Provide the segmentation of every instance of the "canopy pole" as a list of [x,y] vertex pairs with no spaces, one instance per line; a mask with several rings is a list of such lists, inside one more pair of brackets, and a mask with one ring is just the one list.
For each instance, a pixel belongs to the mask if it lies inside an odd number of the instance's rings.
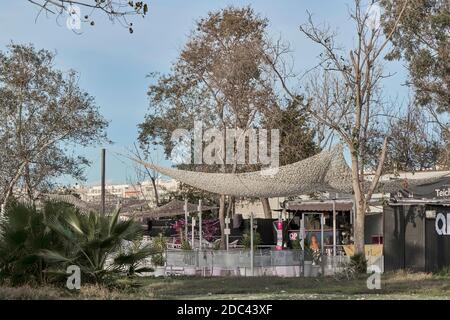
[[199,199],[198,210],[199,228],[199,249],[202,250],[202,201],[203,200]]
[[304,271],[305,263],[305,248],[306,250],[305,241],[306,234],[305,231],[305,215],[303,212],[301,216],[300,227],[301,242],[302,252],[302,265],[303,263],[302,272],[304,278],[305,276],[305,269]]
[[107,149],[103,148],[101,150],[101,207],[102,213],[104,216],[106,208],[105,202],[106,188],[106,187],[105,162],[105,158],[106,150]]
[[195,217],[192,217],[192,233],[191,238],[192,236],[192,242],[191,249],[194,250],[195,246],[195,226],[196,222]]
[[321,253],[323,256],[324,252],[324,233],[325,217],[323,212],[321,213],[320,214],[321,231]]
[[333,256],[336,256],[337,252],[336,241],[336,202],[334,198],[333,201]]
[[253,240],[253,236],[254,232],[253,229],[253,225],[254,217],[253,212],[251,212],[250,221],[250,255],[251,257],[250,262],[251,276],[254,276],[254,249],[253,244],[254,244]]
[[186,197],[184,206],[185,222],[185,240],[188,241],[188,201]]

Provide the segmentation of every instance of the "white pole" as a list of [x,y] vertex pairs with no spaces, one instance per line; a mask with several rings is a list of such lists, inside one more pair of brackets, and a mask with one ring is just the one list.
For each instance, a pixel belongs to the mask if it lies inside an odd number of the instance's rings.
[[322,256],[324,252],[324,228],[325,220],[324,213],[320,213],[321,232],[321,252]]
[[250,263],[251,271],[251,275],[254,276],[254,256],[253,239],[253,221],[254,217],[253,216],[253,212],[251,212],[250,221],[250,246],[251,244],[250,253],[251,259]]
[[305,215],[306,214],[302,213],[300,231],[301,236],[302,256],[302,261],[303,265],[302,270],[303,276],[305,276],[304,266],[305,252],[306,247],[305,244],[305,225],[304,223]]
[[189,200],[185,199],[184,209],[185,215],[185,240],[188,241],[188,201]]
[[199,249],[202,250],[202,201],[203,200],[199,199],[198,211],[199,225]]
[[194,243],[195,239],[195,221],[196,223],[195,217],[192,217],[192,246],[191,244],[192,251],[195,247]]
[[337,251],[336,242],[337,242],[336,239],[336,203],[334,199],[333,200],[333,256],[336,256]]
[[229,229],[230,231],[229,227],[230,219],[228,216],[225,219],[225,225],[226,235],[225,233],[226,239],[226,250],[229,251]]

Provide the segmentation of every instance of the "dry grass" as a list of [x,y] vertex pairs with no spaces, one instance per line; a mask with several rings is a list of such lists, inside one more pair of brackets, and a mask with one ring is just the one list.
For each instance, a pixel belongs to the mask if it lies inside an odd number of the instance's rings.
[[110,289],[100,286],[89,285],[83,286],[80,291],[70,291],[65,289],[50,287],[35,287],[25,286],[17,288],[5,287],[0,287],[0,299],[273,299],[406,299],[450,299],[450,276],[437,276],[425,273],[414,273],[403,271],[382,275],[381,290],[371,290],[367,288],[365,275],[353,280],[338,280],[330,277],[322,278],[280,278],[276,277],[234,278],[202,278],[198,277],[142,278],[133,281],[121,279],[119,289]]

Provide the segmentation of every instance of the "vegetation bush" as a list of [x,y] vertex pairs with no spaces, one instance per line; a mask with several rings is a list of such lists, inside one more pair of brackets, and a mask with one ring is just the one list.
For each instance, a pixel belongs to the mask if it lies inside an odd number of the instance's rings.
[[446,278],[450,278],[450,267],[446,266],[448,267],[445,267],[441,269],[435,273],[437,276]]
[[53,232],[47,225],[47,221],[58,221],[63,216],[74,210],[67,205],[46,203],[40,211],[34,207],[18,203],[10,203],[6,209],[4,218],[0,223],[0,281],[4,282],[7,281],[13,285],[17,285],[27,283],[35,283],[42,284],[51,281],[57,280],[58,274],[54,272],[49,272],[52,264],[39,255],[44,250],[70,251],[70,247],[58,233]]
[[[248,230],[244,232],[242,242],[243,247],[247,249],[250,249],[251,245],[251,240],[250,231]],[[253,234],[253,247],[255,248],[259,245],[260,245],[262,241],[261,238],[260,234],[256,231],[254,231]]]
[[357,274],[363,274],[367,273],[367,260],[364,254],[354,254],[350,259],[350,265],[354,270]]
[[139,241],[142,237],[142,227],[132,220],[120,221],[118,210],[111,214],[104,215],[96,212],[82,213],[71,205],[60,203],[45,203],[42,208],[15,203],[8,206],[4,219],[0,225],[0,276],[2,281],[7,281],[14,285],[26,283],[36,283],[40,284],[65,280],[67,276],[66,269],[68,265],[78,265],[82,274],[83,282],[92,282],[96,283],[105,282],[109,279],[114,279],[114,274],[126,271],[128,275],[144,271],[137,268],[138,263],[153,253],[149,247],[129,246],[129,241]]
[[167,242],[163,235],[159,233],[158,237],[153,238],[152,247],[153,251],[152,260],[152,264],[155,266],[164,266],[165,262],[164,252],[165,252],[167,246]]
[[189,242],[185,240],[183,240],[181,244],[181,249],[184,250],[188,251],[192,250],[192,248]]

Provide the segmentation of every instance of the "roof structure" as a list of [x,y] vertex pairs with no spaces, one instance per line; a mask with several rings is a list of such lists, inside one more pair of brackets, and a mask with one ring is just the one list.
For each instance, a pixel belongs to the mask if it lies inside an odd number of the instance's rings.
[[[186,202],[175,199],[164,205],[153,209],[140,212],[138,211],[133,213],[137,216],[144,218],[154,218],[171,217],[185,214],[184,206]],[[194,204],[188,202],[188,206],[187,209],[188,213],[198,212],[198,205]],[[217,209],[217,207],[214,207],[202,205],[202,211],[209,211]]]
[[[333,203],[332,199],[327,201],[315,201],[293,202],[287,202],[287,210],[294,211],[321,211],[319,212],[328,211],[333,211]],[[351,211],[353,207],[353,201],[350,199],[343,201],[335,201],[334,205],[335,211]]]
[[[108,199],[105,203],[105,212],[110,213],[119,208],[124,213],[131,213],[145,210],[149,209],[148,201],[143,200],[131,199],[122,199],[119,198],[115,199]],[[55,194],[44,194],[40,197],[48,201],[54,201],[59,202],[59,201],[71,204],[80,210],[84,212],[95,211],[99,212],[103,209],[100,201],[92,202],[87,202],[80,199],[70,194],[65,195]]]
[[[340,144],[329,151],[323,151],[309,158],[287,165],[272,169],[245,173],[207,173],[175,169],[160,166],[134,159],[133,160],[147,167],[194,187],[214,193],[239,197],[263,197],[268,198],[282,196],[293,196],[315,192],[328,192],[351,193],[352,189],[351,171],[347,164],[343,155],[343,148]],[[402,188],[405,179],[399,179],[379,182],[378,192],[395,192]],[[408,185],[418,185],[439,179],[443,175],[438,175],[424,179],[408,179]],[[366,181],[366,187],[370,186],[370,181]]]

